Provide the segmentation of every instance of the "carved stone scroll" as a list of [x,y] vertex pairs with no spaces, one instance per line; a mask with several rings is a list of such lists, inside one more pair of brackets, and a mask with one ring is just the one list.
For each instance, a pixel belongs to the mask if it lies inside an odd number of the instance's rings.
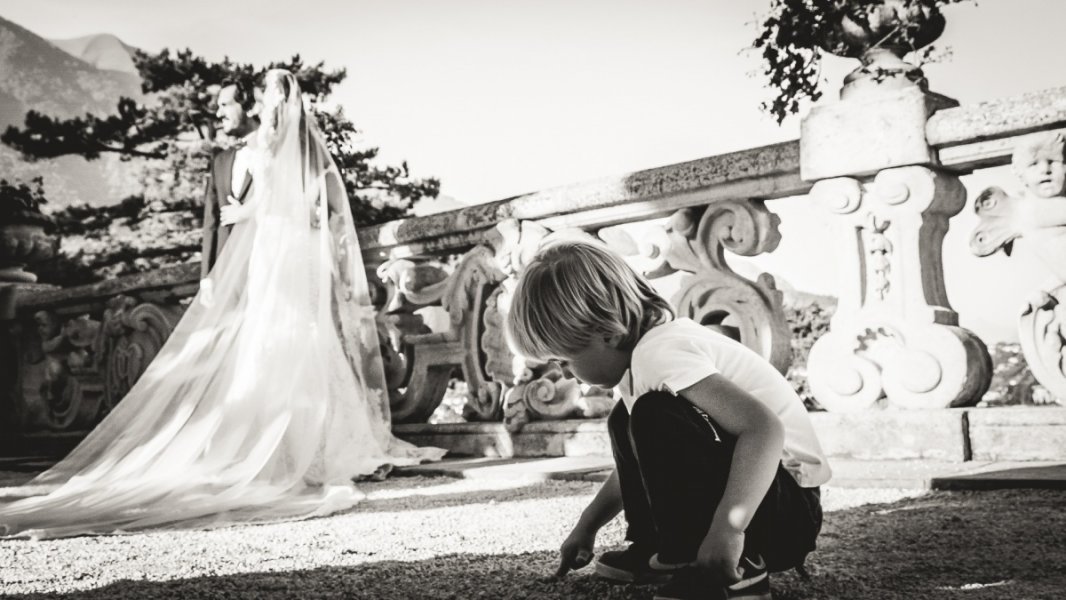
[[107,408],[112,407],[122,399],[144,371],[167,339],[180,318],[182,309],[178,307],[166,307],[147,302],[141,303],[129,296],[121,295],[110,299],[105,310],[101,333],[97,338],[97,351],[103,362],[102,366],[106,395]]
[[679,271],[687,272],[680,290],[671,301],[680,314],[733,337],[764,357],[784,374],[791,360],[790,347],[791,334],[782,305],[782,294],[776,288],[772,275],[763,273],[755,283],[739,275],[727,264],[725,250],[744,256],[753,256],[774,250],[780,241],[779,217],[768,210],[760,200],[734,200],[712,204],[704,208],[688,208],[674,213],[665,226],[654,230],[648,238],[636,244],[640,254],[653,260],[653,266],[645,273],[648,277],[657,278]]

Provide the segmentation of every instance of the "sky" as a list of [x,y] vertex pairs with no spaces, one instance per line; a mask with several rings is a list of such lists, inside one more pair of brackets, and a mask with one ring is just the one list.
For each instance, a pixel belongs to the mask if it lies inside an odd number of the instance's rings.
[[[479,203],[542,189],[798,138],[799,118],[790,118],[780,126],[757,108],[768,95],[755,51],[746,51],[757,34],[757,19],[768,10],[770,0],[303,0],[297,3],[262,0],[0,0],[0,14],[46,38],[67,38],[106,32],[147,51],[188,47],[210,59],[229,58],[260,64],[299,52],[305,59],[348,69],[348,78],[333,96],[363,132],[363,143],[380,147],[384,162],[408,161],[414,175],[439,177],[443,193],[465,203]],[[1062,64],[1066,3],[1061,0],[978,0],[946,8],[948,26],[938,45],[950,48],[950,56],[925,68],[933,90],[968,103],[1066,85]],[[995,338],[1010,338],[1012,315],[1022,295],[970,308],[988,289],[987,277],[1012,277],[1018,289],[1041,282],[1043,273],[997,258],[979,260],[968,255],[966,240],[975,223],[970,206],[954,221],[945,250],[949,294],[960,313],[968,306],[970,325]],[[837,288],[835,269],[819,266],[835,262],[834,248],[800,262],[790,245],[824,233],[829,224],[795,201],[776,201],[770,207],[782,214],[785,239],[777,254],[754,261],[761,267],[777,269],[793,286],[830,294]],[[852,61],[830,57],[823,68],[825,101],[832,101]],[[1009,188],[1015,182],[1006,169],[995,169],[966,179],[972,197],[991,182]]]

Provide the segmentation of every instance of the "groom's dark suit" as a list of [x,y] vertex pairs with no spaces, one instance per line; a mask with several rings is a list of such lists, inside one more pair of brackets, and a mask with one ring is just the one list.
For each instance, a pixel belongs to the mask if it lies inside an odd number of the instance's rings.
[[[233,226],[220,224],[220,208],[228,202],[228,197],[233,195],[233,166],[238,147],[231,147],[217,154],[213,160],[205,191],[201,269],[201,279],[205,278],[214,266]],[[243,202],[251,184],[251,174],[246,172],[239,192],[236,196],[238,201]]]

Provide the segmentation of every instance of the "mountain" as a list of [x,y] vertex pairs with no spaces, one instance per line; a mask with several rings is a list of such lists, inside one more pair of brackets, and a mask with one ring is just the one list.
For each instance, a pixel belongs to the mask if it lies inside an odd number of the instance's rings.
[[138,71],[132,59],[134,48],[127,45],[114,35],[108,34],[99,34],[64,40],[48,40],[54,45],[69,54],[82,60],[98,69],[117,71],[137,75]]
[[[73,117],[91,113],[101,115],[114,113],[119,97],[142,98],[139,77],[123,61],[119,51],[124,50],[130,66],[129,48],[114,36],[102,35],[58,42],[64,46],[107,68],[101,68],[20,26],[0,17],[0,107],[0,132],[10,125],[22,125],[26,113],[31,110],[58,117]],[[131,164],[122,162],[115,156],[106,156],[92,162],[71,156],[28,163],[10,148],[0,145],[0,177],[27,180],[38,175],[44,176],[47,199],[54,208],[81,201],[96,205],[115,203],[139,189]]]
[[453,210],[466,207],[468,205],[459,201],[451,196],[441,194],[434,198],[424,198],[415,202],[412,208],[412,213],[416,216],[424,216]]

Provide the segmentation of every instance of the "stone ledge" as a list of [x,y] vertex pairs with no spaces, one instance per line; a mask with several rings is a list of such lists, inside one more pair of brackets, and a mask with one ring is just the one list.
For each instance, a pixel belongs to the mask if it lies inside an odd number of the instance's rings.
[[[767,198],[805,194],[810,186],[799,181],[799,140],[783,142],[536,192],[428,216],[398,220],[359,230],[359,240],[368,264],[380,262],[379,255],[394,247],[410,246],[416,251],[441,251],[465,247],[482,241],[483,231],[508,218],[537,221],[639,203],[647,203],[679,195],[691,195],[744,181],[778,177],[781,181]],[[950,169],[961,172],[1010,163],[1011,145],[982,146],[985,141],[1004,139],[1031,132],[1066,126],[1066,88],[1060,87],[986,102],[939,110],[926,122],[925,137],[929,144],[941,152],[941,164]],[[600,221],[597,215],[593,220],[572,218],[567,220],[590,228]],[[631,221],[650,217],[630,216]]]
[[[39,286],[39,289],[19,289],[17,300],[18,310],[31,310],[69,304],[81,304],[94,301],[103,301],[115,296],[127,293],[178,287],[192,284],[188,292],[195,293],[200,278],[200,263],[189,263],[162,268],[151,271],[109,279],[96,283],[66,288],[60,288]],[[176,290],[181,295],[181,290]]]
[[566,420],[562,421],[529,423],[518,433],[509,433],[502,423],[467,423],[434,425],[424,424],[396,425],[393,430],[398,437],[419,445],[435,446],[448,449],[450,456],[473,456],[506,458],[519,457],[542,457],[610,455],[610,443],[605,420]]
[[[948,462],[925,460],[865,460],[838,458],[830,460],[834,476],[825,487],[834,488],[930,489],[962,490],[1036,488],[1066,490],[1066,463],[1000,462]],[[393,473],[398,476],[443,476],[465,479],[494,479],[525,483],[555,480],[604,482],[614,469],[613,460],[608,457],[560,457],[556,458],[523,458],[509,459],[487,458],[446,459],[440,462],[397,468]]]
[[1061,460],[1066,456],[1066,407],[1004,407],[991,409],[974,409],[969,411],[970,439],[973,459],[978,460],[1043,461]]
[[[359,239],[363,253],[443,236],[454,236],[491,227],[506,219],[535,220],[661,198],[712,188],[736,181],[758,179],[782,174],[799,173],[799,143],[793,140],[600,179],[550,189],[428,216],[398,220],[360,230]],[[778,189],[773,192],[780,196],[804,193],[810,187],[795,179],[796,189]]]
[[603,481],[613,468],[613,461],[610,457],[596,456],[579,457],[528,458],[510,459],[480,458],[448,459],[439,462],[396,468],[394,474],[401,475],[443,476],[472,479],[503,479],[513,481],[577,480],[596,481]]
[[[920,461],[963,464],[971,468],[993,461],[1066,461],[1066,407],[1010,407],[1006,408],[955,409],[921,411],[887,411],[879,413],[812,413],[812,420],[830,459],[864,461]],[[519,457],[587,457],[612,455],[605,419],[530,422],[520,433],[509,433],[502,423],[410,424],[397,425],[393,429],[397,436],[418,445],[430,445],[448,449],[451,456],[508,458]],[[87,432],[0,436],[0,456],[34,456],[58,458],[70,451]]]
[[876,411],[848,413],[811,412],[811,418],[824,450],[828,456],[871,460],[887,459],[891,460],[918,459],[961,462],[969,459],[965,429],[966,410],[960,409],[921,411]]
[[1066,463],[1058,462],[1019,462],[992,462],[971,471],[940,475],[932,478],[930,485],[931,489],[946,490],[981,490],[1004,489],[1043,489],[1066,490]]
[[926,136],[930,145],[940,148],[951,146],[1019,135],[1035,131],[1066,126],[1066,87],[1058,87],[1012,97],[977,103],[942,110],[933,115],[926,124]]
[[[1066,407],[1013,407],[1006,408],[958,409],[845,413],[812,413],[811,417],[824,449],[830,458],[887,461],[915,460],[976,465],[976,461],[1047,461],[1066,460]],[[420,445],[431,445],[449,449],[452,456],[533,457],[611,455],[605,420],[571,420],[530,423],[520,433],[510,434],[501,423],[468,423],[437,425],[421,424],[399,425],[393,429],[399,437]]]

